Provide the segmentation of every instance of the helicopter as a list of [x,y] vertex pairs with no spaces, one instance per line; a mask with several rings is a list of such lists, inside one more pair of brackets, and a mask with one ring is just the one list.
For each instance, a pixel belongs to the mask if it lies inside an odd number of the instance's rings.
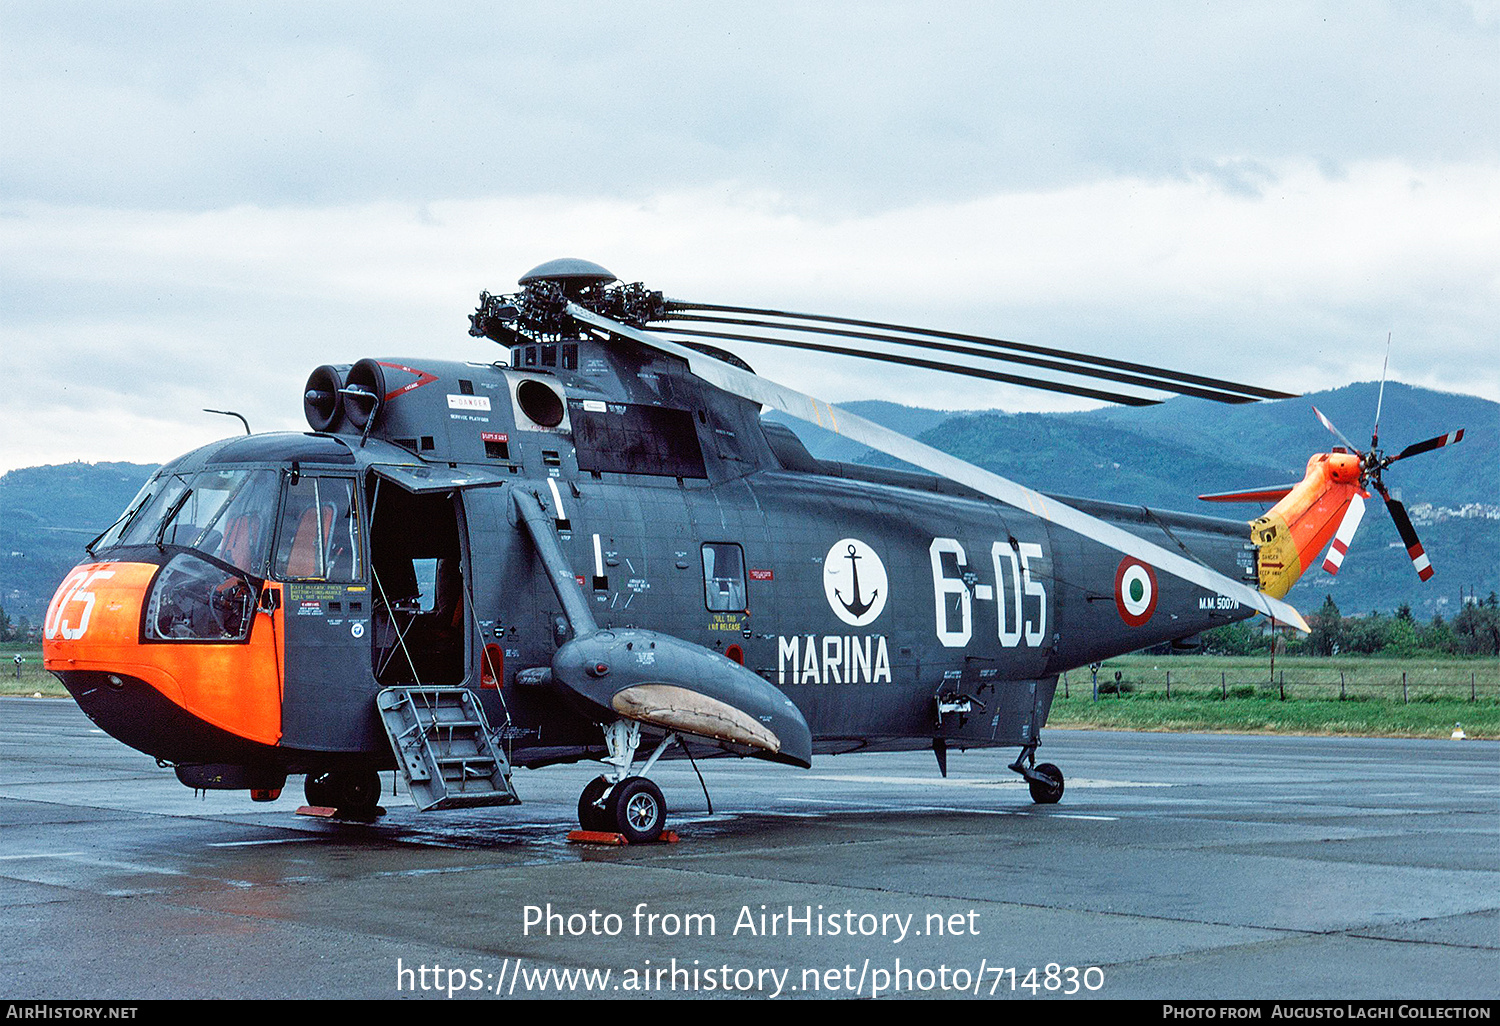
[[[566,258],[533,268],[510,295],[482,293],[468,333],[504,346],[504,359],[470,362],[378,357],[314,369],[302,393],[309,431],[243,435],[200,447],[163,465],[57,589],[44,620],[44,662],[98,727],[171,768],[183,785],[278,798],[290,774],[304,774],[307,803],[359,819],[379,814],[380,770],[396,769],[420,811],[519,803],[514,768],[600,761],[577,802],[580,826],[643,843],[663,835],[668,804],[649,772],[660,758],[751,757],[807,768],[815,754],[931,749],[945,777],[949,749],[1010,747],[1035,803],[1057,803],[1066,788],[1062,769],[1035,758],[1061,672],[1256,615],[1307,630],[1283,595],[1336,533],[1346,547],[1361,499],[1391,460],[1375,451],[1315,455],[1300,486],[1219,497],[1281,500],[1255,523],[1040,493],[759,375],[713,342],[735,339],[957,373],[1138,406],[1178,393],[1232,404],[1291,397],[1287,393],[1113,359],[973,335],[853,319],[672,300],[588,261]],[[922,471],[818,460],[770,410],[824,427]],[[1036,376],[1038,369],[1091,379],[1083,384]]]

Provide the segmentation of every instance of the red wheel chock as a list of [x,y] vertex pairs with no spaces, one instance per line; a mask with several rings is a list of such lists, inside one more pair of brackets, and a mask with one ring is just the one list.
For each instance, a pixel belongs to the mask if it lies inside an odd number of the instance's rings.
[[[570,832],[567,836],[567,842],[575,844],[591,844],[615,846],[623,846],[631,844],[624,835],[616,832],[590,831],[581,829]],[[664,830],[655,843],[664,844],[675,844],[679,842],[680,838],[674,831]]]
[[377,806],[370,810],[348,811],[333,807],[321,806],[302,806],[297,809],[295,815],[329,819],[339,819],[354,822],[372,823],[387,814],[383,807]]

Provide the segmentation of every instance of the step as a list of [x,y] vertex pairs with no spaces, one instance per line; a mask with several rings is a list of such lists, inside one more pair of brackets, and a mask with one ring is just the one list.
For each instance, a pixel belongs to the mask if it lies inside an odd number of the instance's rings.
[[386,688],[377,695],[377,709],[400,770],[404,773],[412,798],[420,810],[519,804],[520,800],[511,784],[511,768],[496,733],[492,731],[477,696],[467,688],[409,686]]

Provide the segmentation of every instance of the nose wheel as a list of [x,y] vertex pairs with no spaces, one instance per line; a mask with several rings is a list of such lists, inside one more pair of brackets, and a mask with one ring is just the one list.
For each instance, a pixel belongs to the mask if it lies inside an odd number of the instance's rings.
[[589,782],[580,796],[578,808],[580,825],[584,830],[620,834],[631,843],[648,843],[657,840],[665,829],[666,805],[661,791],[651,780],[634,775],[612,785],[606,777],[600,776]]
[[653,782],[643,777],[629,777],[613,788],[608,801],[608,808],[613,827],[631,843],[649,843],[659,838],[665,825],[666,807],[661,791]]
[[580,825],[584,830],[599,832],[607,832],[611,830],[606,798],[611,785],[608,778],[602,775],[592,780],[584,789],[578,802],[578,817]]

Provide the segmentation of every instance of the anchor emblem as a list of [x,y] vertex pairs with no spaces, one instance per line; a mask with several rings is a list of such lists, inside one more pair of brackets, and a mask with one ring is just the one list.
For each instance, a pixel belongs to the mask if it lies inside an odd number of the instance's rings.
[[879,596],[879,588],[875,589],[871,595],[871,601],[867,602],[861,600],[859,588],[858,561],[861,557],[857,553],[856,546],[852,543],[847,546],[847,557],[850,563],[852,575],[853,602],[845,601],[843,595],[835,588],[835,594],[845,609],[858,618],[864,615],[873,606],[874,600]]
[[886,602],[888,585],[886,570],[878,554],[867,544],[855,538],[843,538],[833,544],[823,559],[825,593],[832,611],[844,623],[854,626],[865,626],[880,617]]

